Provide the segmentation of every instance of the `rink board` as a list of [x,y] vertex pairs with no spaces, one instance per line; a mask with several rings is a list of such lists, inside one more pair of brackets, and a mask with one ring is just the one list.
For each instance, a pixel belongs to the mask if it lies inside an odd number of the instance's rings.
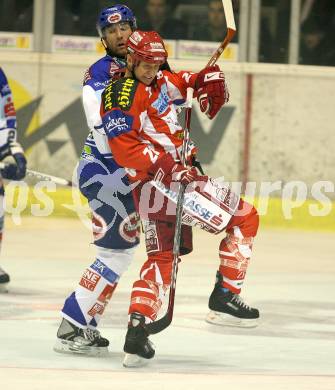
[[[259,183],[265,181],[289,183],[298,180],[305,183],[310,188],[319,181],[335,182],[334,170],[335,158],[332,148],[326,146],[335,144],[335,133],[332,126],[335,121],[332,97],[335,85],[335,68],[325,67],[273,64],[232,63],[223,60],[219,62],[225,74],[230,93],[230,99],[212,122],[201,113],[198,104],[194,102],[192,112],[192,137],[199,149],[198,156],[206,171],[212,177],[224,176],[228,181],[241,181],[246,174],[247,180]],[[0,52],[1,64],[7,75],[14,94],[18,120],[18,138],[27,153],[30,168],[58,176],[70,177],[81,153],[88,130],[81,102],[82,79],[87,67],[98,59],[97,55],[77,55],[54,53],[47,54]],[[177,71],[184,69],[199,71],[205,64],[204,60],[171,60],[171,67]]]

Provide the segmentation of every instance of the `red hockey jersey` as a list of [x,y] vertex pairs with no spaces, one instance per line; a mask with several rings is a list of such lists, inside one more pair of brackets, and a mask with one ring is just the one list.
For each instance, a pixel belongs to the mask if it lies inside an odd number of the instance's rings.
[[180,155],[183,139],[183,128],[178,122],[176,107],[185,101],[187,88],[194,87],[197,74],[186,72],[173,73],[166,71],[160,71],[157,75],[157,83],[151,87],[131,78],[122,78],[111,82],[102,94],[101,111],[102,122],[106,133],[111,150],[117,163],[121,166],[127,168],[127,172],[133,180],[143,180],[147,178],[147,169],[166,153],[170,153],[174,160],[180,160]]

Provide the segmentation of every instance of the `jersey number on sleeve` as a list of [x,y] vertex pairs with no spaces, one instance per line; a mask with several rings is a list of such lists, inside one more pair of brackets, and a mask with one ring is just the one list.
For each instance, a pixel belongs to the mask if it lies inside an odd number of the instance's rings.
[[146,155],[148,155],[150,159],[153,164],[157,161],[159,154],[160,153],[156,151],[149,147],[147,147],[143,150],[143,154]]

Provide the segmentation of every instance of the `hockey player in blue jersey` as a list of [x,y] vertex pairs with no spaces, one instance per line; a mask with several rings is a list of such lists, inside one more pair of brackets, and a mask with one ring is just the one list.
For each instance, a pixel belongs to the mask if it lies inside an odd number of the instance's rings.
[[77,171],[79,186],[82,193],[88,200],[93,215],[92,222],[93,233],[96,250],[96,258],[88,265],[75,291],[66,298],[61,314],[62,320],[57,333],[57,338],[54,350],[58,352],[97,355],[107,352],[109,343],[107,339],[100,336],[97,326],[107,304],[110,300],[120,278],[132,260],[135,248],[139,242],[139,218],[134,207],[131,189],[126,178],[124,169],[119,167],[113,158],[104,132],[101,125],[100,112],[101,93],[108,84],[110,79],[116,77],[125,66],[126,44],[128,38],[136,27],[136,20],[132,11],[124,5],[117,5],[102,10],[98,18],[97,27],[102,43],[106,50],[106,55],[91,66],[86,72],[84,78],[82,98],[86,117],[90,132],[86,140]]
[[[22,147],[16,140],[17,135],[16,128],[16,114],[11,91],[5,74],[0,67],[0,162],[7,157],[12,156],[14,160],[14,163],[7,164],[6,167],[0,170],[0,245],[1,247],[4,223],[4,210],[3,206],[4,196],[4,187],[2,179],[15,180],[20,180],[24,178],[26,173],[26,159]],[[8,274],[0,267],[0,291],[6,291],[10,278]]]

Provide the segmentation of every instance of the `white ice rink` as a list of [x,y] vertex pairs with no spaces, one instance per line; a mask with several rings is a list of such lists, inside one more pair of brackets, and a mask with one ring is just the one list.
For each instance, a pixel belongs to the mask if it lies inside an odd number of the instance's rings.
[[251,304],[260,309],[261,319],[258,329],[223,328],[208,324],[204,320],[207,310],[207,300],[212,289],[218,262],[217,255],[218,239],[200,231],[195,231],[195,249],[193,254],[184,259],[179,272],[174,320],[172,325],[164,332],[152,337],[156,347],[156,357],[146,368],[126,369],[122,366],[122,350],[127,321],[127,311],[131,285],[137,274],[144,257],[143,246],[136,253],[136,260],[121,281],[101,323],[102,334],[111,340],[109,357],[91,358],[58,354],[52,350],[60,320],[59,311],[65,298],[75,287],[84,269],[93,260],[94,248],[89,246],[90,233],[75,219],[25,218],[21,226],[15,226],[8,220],[0,264],[10,273],[12,280],[9,293],[0,295],[0,390],[106,389],[111,390],[173,390],[177,389],[198,390],[210,389],[259,390],[335,390],[335,234],[272,230],[260,230],[254,249],[254,253],[242,295]]

